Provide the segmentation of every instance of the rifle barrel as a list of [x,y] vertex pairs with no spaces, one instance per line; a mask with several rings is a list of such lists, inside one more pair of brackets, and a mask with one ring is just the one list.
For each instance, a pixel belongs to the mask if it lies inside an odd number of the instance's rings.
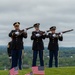
[[26,30],[28,30],[32,28],[33,28],[33,26],[31,27],[26,28]]
[[47,30],[48,33],[50,30]]
[[73,31],[73,29],[65,31],[61,32],[64,33],[65,33]]

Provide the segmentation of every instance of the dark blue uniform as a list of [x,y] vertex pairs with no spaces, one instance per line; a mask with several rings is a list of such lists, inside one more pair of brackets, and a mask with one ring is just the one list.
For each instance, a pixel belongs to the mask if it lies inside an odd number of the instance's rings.
[[[16,67],[19,61],[19,69],[22,69],[21,64],[22,66],[22,59],[21,61],[22,53],[22,49],[24,48],[23,45],[23,38],[27,38],[27,33],[23,32],[21,35],[17,35],[15,34],[16,30],[12,30],[9,34],[9,37],[12,37],[12,42],[11,46],[12,52],[12,67],[10,68]],[[20,30],[19,29],[19,31],[20,31]]]
[[42,35],[38,37],[35,35],[38,34],[43,31],[40,31],[36,32],[38,31],[33,31],[32,33],[31,40],[33,40],[33,44],[32,48],[33,52],[33,59],[32,66],[36,66],[37,54],[39,53],[40,62],[40,66],[44,66],[43,55],[44,46],[43,39],[45,39],[45,37],[46,36]]
[[12,41],[11,40],[8,44],[7,49],[8,56],[11,57],[12,56],[11,53],[12,48],[11,50]]
[[58,67],[58,52],[59,48],[58,44],[58,40],[61,41],[63,40],[63,37],[58,35],[59,34],[55,33],[56,37],[55,36],[54,38],[52,33],[49,33],[47,36],[48,39],[49,37],[49,43],[48,47],[50,59],[49,60],[49,67],[52,67],[53,60],[53,56],[55,60],[55,67]]

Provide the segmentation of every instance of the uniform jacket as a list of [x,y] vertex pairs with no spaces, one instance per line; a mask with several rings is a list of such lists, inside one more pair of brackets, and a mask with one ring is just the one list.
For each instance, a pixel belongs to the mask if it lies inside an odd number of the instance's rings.
[[41,37],[36,37],[37,32],[38,33],[42,33],[44,31],[38,31],[40,32],[34,31],[32,33],[31,40],[33,40],[32,50],[44,50],[44,46],[43,39],[45,39],[45,36],[43,35],[39,36]]
[[12,46],[11,48],[12,42],[11,40],[8,44],[7,48],[7,52],[9,57],[11,56],[11,52],[12,48],[11,50]]
[[23,45],[23,38],[27,38],[27,33],[23,32],[22,34],[17,36],[18,35],[14,34],[16,31],[17,30],[13,30],[9,33],[9,37],[12,37],[12,50],[22,50],[24,48]]
[[47,36],[48,39],[49,37],[49,41],[48,48],[50,50],[59,50],[58,40],[61,41],[63,41],[63,36],[61,36],[61,37],[56,34],[58,33],[54,33],[59,37],[53,37],[53,34],[51,33],[50,32]]

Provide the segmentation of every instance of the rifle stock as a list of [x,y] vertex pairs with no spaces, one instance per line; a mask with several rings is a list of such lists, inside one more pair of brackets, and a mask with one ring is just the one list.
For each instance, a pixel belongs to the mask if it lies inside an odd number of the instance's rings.
[[[42,32],[38,33],[41,35],[45,34],[45,31],[44,31]],[[46,32],[49,32],[51,30],[47,30]]]

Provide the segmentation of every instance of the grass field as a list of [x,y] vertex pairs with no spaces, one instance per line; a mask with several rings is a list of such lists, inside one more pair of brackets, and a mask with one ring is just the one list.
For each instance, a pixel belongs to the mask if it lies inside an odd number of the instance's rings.
[[[45,68],[45,75],[75,75],[75,67],[61,67],[59,68]],[[32,70],[28,69],[24,69],[26,70],[19,71],[19,75],[25,75],[25,74],[30,72]],[[0,75],[8,75],[8,71],[6,71],[0,70]]]

